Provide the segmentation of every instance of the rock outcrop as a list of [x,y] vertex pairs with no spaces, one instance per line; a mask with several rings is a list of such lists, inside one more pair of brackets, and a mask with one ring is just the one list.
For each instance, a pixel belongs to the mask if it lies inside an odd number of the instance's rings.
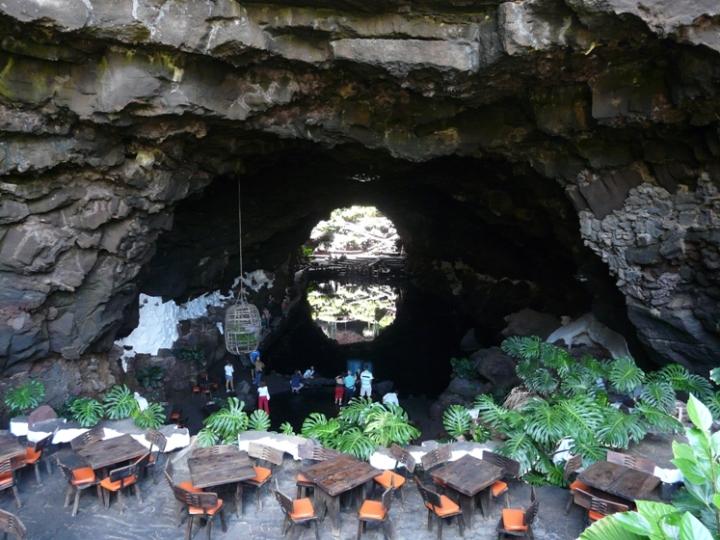
[[[376,163],[425,162],[450,155],[476,159],[478,166],[473,181],[448,178],[436,192],[461,205],[469,217],[500,228],[512,216],[526,232],[527,272],[542,282],[543,249],[533,250],[532,240],[543,234],[569,253],[569,261],[584,256],[566,227],[577,217],[555,192],[563,188],[581,220],[580,237],[604,260],[627,301],[628,314],[644,344],[659,361],[676,360],[696,365],[714,363],[718,350],[718,186],[720,182],[720,9],[714,0],[663,0],[649,4],[633,0],[527,0],[512,2],[399,2],[388,0],[307,3],[289,0],[276,4],[227,0],[5,0],[0,6],[0,252],[0,356],[6,366],[58,354],[69,359],[110,347],[138,293],[140,272],[152,257],[159,234],[170,228],[178,202],[201,191],[216,178],[260,173],[283,153],[325,152],[342,147],[360,179],[393,190]],[[262,220],[263,208],[255,208],[255,222],[246,230],[249,250],[268,251],[271,244],[289,246],[331,200],[298,211],[294,204],[313,190],[307,183],[285,181],[264,186],[278,195],[269,220]],[[517,207],[507,194],[518,177],[534,183],[535,211],[557,216],[559,226]],[[523,280],[498,269],[487,283],[522,284]],[[453,257],[435,245],[426,258],[453,262]],[[398,225],[402,237],[411,236],[419,221]],[[486,304],[476,300],[473,310],[480,318]],[[421,252],[425,241],[416,233],[414,247]],[[511,302],[501,317],[524,306]]]

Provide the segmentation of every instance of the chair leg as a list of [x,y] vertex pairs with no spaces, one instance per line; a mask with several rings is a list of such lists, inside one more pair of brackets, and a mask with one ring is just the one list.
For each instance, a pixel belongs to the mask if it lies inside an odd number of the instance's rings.
[[134,492],[139,503],[140,504],[144,503],[143,502],[139,487],[137,483],[137,481],[133,486]]
[[214,516],[207,516],[206,528],[207,534],[207,540],[211,540],[212,528],[214,520]]
[[17,488],[14,484],[12,487],[12,491],[14,496],[16,505],[18,509],[22,507],[22,504],[19,497]]
[[565,507],[565,514],[567,515],[569,512],[574,499],[572,493],[571,493],[568,498],[568,500]]
[[74,503],[73,508],[71,514],[72,517],[75,517],[77,515],[79,504],[79,499],[81,491],[80,489],[76,489]]
[[360,540],[362,534],[363,526],[363,521],[364,520],[360,519],[358,521],[358,526],[356,538],[358,540]]
[[431,510],[428,509],[427,518],[427,527],[428,531],[432,531],[433,524],[432,519],[432,514]]
[[464,530],[465,526],[464,519],[464,515],[460,514],[462,515],[458,515],[456,519],[457,519],[459,534],[462,538],[464,535]]
[[64,507],[69,507],[71,498],[74,487],[72,485],[68,485],[65,498]]
[[192,529],[194,518],[195,517],[191,515],[189,518],[187,528],[186,526],[186,531],[185,540],[189,540],[191,539]]
[[442,540],[442,532],[444,519],[439,519],[438,522],[438,529],[437,540]]
[[320,540],[319,531],[318,519],[314,519],[313,522],[315,532],[315,536],[316,540]]
[[224,513],[224,507],[220,509],[220,516],[221,524],[223,532],[227,532],[227,526],[226,519]]
[[117,492],[118,503],[120,507],[120,512],[124,514],[125,508],[125,502],[123,492],[123,488],[120,488]]
[[43,484],[42,483],[39,467],[39,462],[36,462],[33,466],[37,483],[39,485]]

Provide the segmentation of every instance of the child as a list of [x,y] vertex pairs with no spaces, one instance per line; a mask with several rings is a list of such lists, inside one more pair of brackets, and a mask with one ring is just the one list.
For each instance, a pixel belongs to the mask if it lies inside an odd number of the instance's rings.
[[342,375],[338,375],[335,379],[336,387],[335,385],[334,399],[334,403],[338,406],[342,406],[344,395],[344,387],[345,389],[344,381]]
[[226,393],[234,392],[234,368],[229,358],[224,367]]
[[270,397],[268,389],[266,384],[264,380],[260,380],[258,388],[258,409],[264,410],[268,415],[270,414],[269,407],[269,401]]

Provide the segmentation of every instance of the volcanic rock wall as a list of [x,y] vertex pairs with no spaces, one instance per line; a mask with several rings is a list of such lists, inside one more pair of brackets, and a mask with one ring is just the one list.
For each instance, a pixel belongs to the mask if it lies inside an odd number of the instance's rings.
[[[158,234],[170,227],[175,204],[222,175],[240,176],[273,161],[278,153],[315,144],[324,151],[350,145],[375,149],[398,160],[423,161],[454,154],[494,162],[559,183],[580,214],[582,239],[608,263],[642,340],[658,359],[712,364],[720,351],[717,264],[720,244],[717,187],[720,180],[720,5],[714,0],[566,0],[412,2],[389,0],[320,2],[281,0],[280,4],[223,0],[5,0],[0,7],[0,357],[7,365],[57,354],[73,359],[91,349],[107,349],[138,293],[137,274],[152,256]],[[477,187],[447,178],[447,186],[457,200],[472,201]],[[272,242],[272,231],[248,230],[248,245]]]

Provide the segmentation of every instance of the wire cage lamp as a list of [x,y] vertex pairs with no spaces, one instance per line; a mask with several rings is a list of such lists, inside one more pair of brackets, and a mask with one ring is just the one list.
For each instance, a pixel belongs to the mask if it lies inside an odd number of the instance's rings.
[[246,296],[243,286],[242,228],[242,221],[240,191],[240,184],[238,181],[238,207],[239,241],[240,281],[240,289],[235,304],[229,307],[225,312],[224,333],[224,338],[226,349],[229,353],[236,355],[246,354],[258,348],[261,332],[261,318],[258,308],[254,305],[247,302]]

